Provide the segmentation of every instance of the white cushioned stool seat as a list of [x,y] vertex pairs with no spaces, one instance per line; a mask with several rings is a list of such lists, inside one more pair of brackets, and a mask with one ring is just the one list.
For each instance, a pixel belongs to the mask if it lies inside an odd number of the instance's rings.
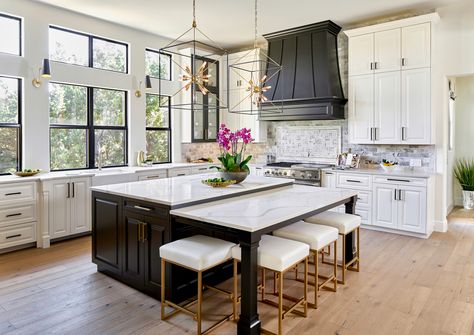
[[272,232],[275,237],[276,236],[301,242],[309,245],[311,250],[319,250],[338,239],[338,229],[330,226],[309,223],[302,221],[300,221]]
[[350,214],[334,212],[330,211],[327,211],[322,213],[318,214],[304,220],[305,221],[311,223],[329,226],[333,227],[338,229],[339,233],[345,235],[352,231],[361,225],[361,220],[360,216]]
[[201,235],[197,235],[171,242],[160,247],[160,257],[167,261],[181,265],[197,271],[201,271],[212,267],[232,258],[232,249],[236,244],[215,238]]
[[[282,272],[299,261],[300,261],[309,255],[309,247],[307,244],[270,235],[262,235],[258,250],[258,265],[271,270]],[[232,257],[240,261],[241,259],[241,249],[239,245],[232,248]]]

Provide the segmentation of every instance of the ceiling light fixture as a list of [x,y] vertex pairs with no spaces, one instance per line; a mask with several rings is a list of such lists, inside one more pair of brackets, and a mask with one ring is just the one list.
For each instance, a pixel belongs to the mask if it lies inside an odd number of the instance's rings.
[[[193,19],[191,27],[178,37],[166,46],[160,49],[160,58],[163,53],[172,55],[171,59],[172,63],[178,67],[181,72],[179,79],[182,84],[177,90],[173,88],[171,84],[163,84],[159,79],[159,95],[167,95],[171,97],[171,108],[176,109],[196,111],[197,110],[217,110],[227,108],[228,94],[225,98],[219,97],[218,91],[209,89],[213,84],[213,79],[218,78],[219,60],[222,56],[227,62],[227,50],[222,47],[215,42],[207,35],[198,28],[196,20],[196,2],[193,0]],[[167,92],[171,89],[175,93],[169,94],[165,94],[165,85],[167,85]],[[176,102],[174,98],[178,98]]]
[[255,8],[254,35],[254,45],[252,49],[245,53],[235,62],[227,67],[229,82],[236,80],[239,82],[243,81],[246,85],[243,97],[238,102],[229,105],[229,112],[232,113],[252,115],[271,114],[278,114],[283,112],[283,99],[278,99],[277,95],[282,94],[283,90],[281,87],[277,90],[269,84],[273,77],[282,76],[282,66],[272,59],[262,50],[258,46],[258,0],[255,0],[254,4]]

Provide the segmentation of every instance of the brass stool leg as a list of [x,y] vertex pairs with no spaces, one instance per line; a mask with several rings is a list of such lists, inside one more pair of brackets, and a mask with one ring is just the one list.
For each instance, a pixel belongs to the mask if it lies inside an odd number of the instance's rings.
[[202,273],[200,270],[198,273],[198,282],[197,287],[198,291],[197,294],[197,335],[201,335],[201,325],[202,317],[201,319],[202,305]]
[[233,264],[233,320],[236,320],[237,318],[237,312],[238,292],[238,264],[237,260],[234,259]]
[[261,297],[262,302],[265,298],[265,281],[266,273],[265,268],[262,267],[261,276],[262,276],[262,280]]
[[360,227],[358,227],[357,230],[357,262],[357,272],[360,272]]
[[314,304],[314,308],[317,309],[318,307],[318,301],[319,283],[319,275],[318,256],[318,252],[317,250],[314,254],[314,260],[315,272],[314,287],[315,293]]
[[162,257],[161,262],[161,320],[164,320],[165,318],[165,302],[166,300],[165,289],[166,284],[165,281],[166,276],[165,278],[166,263],[164,259]]
[[280,335],[282,334],[282,330],[283,310],[283,273],[278,273],[278,277],[279,295],[279,302],[278,300],[279,310],[278,331],[278,335]]
[[304,276],[304,301],[305,299],[304,308],[304,317],[307,317],[308,299],[307,301],[308,282],[308,258],[307,256],[305,260],[304,271],[305,271]]
[[334,284],[333,289],[334,287],[334,292],[337,292],[337,238],[334,242],[334,263],[333,268],[334,280],[333,282]]
[[277,277],[278,277],[276,272],[274,272],[274,276],[273,280],[274,286],[273,284],[274,288],[273,293],[275,294],[277,293],[277,289],[276,285],[277,287],[276,281],[277,283]]
[[345,285],[346,264],[346,235],[343,235],[342,238],[342,284]]

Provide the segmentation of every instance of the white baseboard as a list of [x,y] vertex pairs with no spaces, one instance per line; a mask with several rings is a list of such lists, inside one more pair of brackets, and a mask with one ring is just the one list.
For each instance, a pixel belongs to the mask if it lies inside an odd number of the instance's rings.
[[414,237],[426,239],[430,238],[430,234],[423,234],[406,231],[399,230],[369,225],[365,225],[363,224],[362,223],[361,228],[369,230],[379,231],[389,233]]
[[436,220],[434,222],[434,231],[439,232],[440,232],[444,233],[448,231],[448,227],[447,220],[442,221]]

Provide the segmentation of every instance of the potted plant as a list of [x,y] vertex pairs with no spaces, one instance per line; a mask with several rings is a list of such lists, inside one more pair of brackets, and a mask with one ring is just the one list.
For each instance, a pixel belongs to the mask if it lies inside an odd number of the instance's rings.
[[454,169],[454,173],[455,177],[458,181],[462,188],[463,192],[463,204],[465,209],[474,209],[474,160],[469,160],[463,159],[458,161]]
[[243,128],[232,133],[229,128],[227,128],[225,124],[221,124],[218,132],[217,139],[220,150],[220,155],[217,159],[222,163],[221,167],[214,166],[211,168],[216,168],[220,173],[222,178],[226,180],[236,180],[236,184],[245,180],[249,173],[249,169],[248,164],[252,158],[251,154],[245,158],[245,152],[247,145],[254,141],[251,135],[251,130],[247,128]]

